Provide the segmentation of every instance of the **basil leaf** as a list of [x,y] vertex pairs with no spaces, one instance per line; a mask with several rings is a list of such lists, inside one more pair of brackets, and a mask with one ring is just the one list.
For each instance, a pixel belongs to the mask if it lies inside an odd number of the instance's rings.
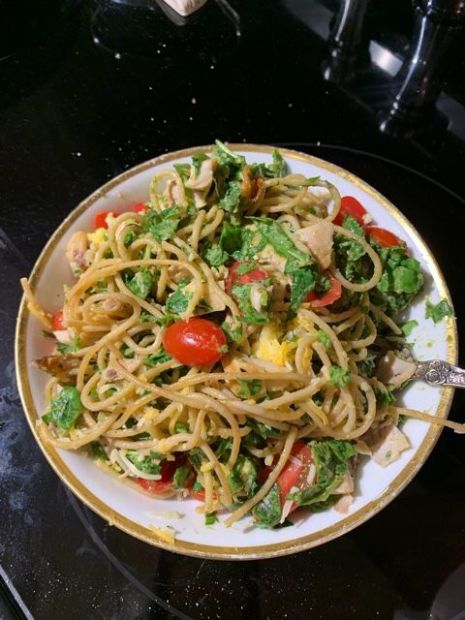
[[295,315],[299,307],[304,301],[309,293],[315,289],[317,279],[314,270],[311,268],[301,268],[291,272],[291,290],[290,303],[288,317],[291,318]]
[[219,207],[225,211],[232,213],[239,213],[240,209],[241,189],[241,185],[239,181],[230,182],[226,191],[224,195],[221,199],[219,203]]

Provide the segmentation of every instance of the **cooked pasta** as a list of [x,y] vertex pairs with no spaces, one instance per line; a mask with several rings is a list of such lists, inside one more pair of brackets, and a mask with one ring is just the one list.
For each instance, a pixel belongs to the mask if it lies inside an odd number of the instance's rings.
[[155,497],[182,496],[198,499],[208,525],[215,521],[218,510],[230,509],[227,526],[250,512],[258,526],[273,527],[283,524],[295,507],[304,506],[313,512],[334,506],[343,512],[349,508],[358,453],[369,454],[384,466],[410,445],[400,429],[403,416],[428,417],[395,405],[395,390],[409,380],[413,372],[396,315],[408,307],[424,283],[420,268],[403,243],[389,232],[372,226],[366,210],[352,197],[341,199],[336,187],[323,179],[288,173],[286,162],[274,151],[272,164],[247,164],[244,158],[218,141],[210,153],[195,154],[192,164],[178,164],[154,175],[146,202],[128,206],[126,213],[98,213],[95,230],[74,233],[65,252],[76,280],[66,291],[62,310],[52,315],[42,311],[25,279],[23,285],[29,308],[56,340],[56,352],[36,362],[52,376],[45,391],[50,404],[37,426],[44,440],[59,448],[88,451],[94,458]]

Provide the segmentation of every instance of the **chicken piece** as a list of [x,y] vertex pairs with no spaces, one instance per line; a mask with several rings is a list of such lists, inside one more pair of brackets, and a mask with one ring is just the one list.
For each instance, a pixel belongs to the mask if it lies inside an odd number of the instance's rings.
[[416,364],[404,360],[398,357],[390,350],[379,362],[377,370],[377,376],[380,381],[392,388],[398,388],[411,378],[414,374],[416,369]]
[[346,472],[337,488],[334,491],[335,494],[348,494],[353,493],[354,489],[354,483],[353,476],[348,472]]
[[164,192],[168,200],[168,205],[172,206],[181,204],[182,199],[182,195],[179,186],[175,180],[170,180],[167,185]]
[[333,240],[333,235],[334,229],[332,223],[323,221],[298,230],[295,234],[302,243],[307,247],[323,269],[328,269],[331,263]]
[[372,451],[372,457],[375,462],[384,468],[398,459],[402,452],[410,448],[410,443],[408,439],[401,430],[392,424],[390,424],[371,430],[367,433],[362,438],[366,444]]
[[197,176],[194,166],[191,166],[191,173],[189,179],[185,184],[187,188],[194,190],[201,190],[207,193],[212,183],[213,179],[213,175],[217,165],[217,160],[208,158],[202,162],[199,170],[199,174]]
[[71,355],[50,355],[34,361],[35,365],[49,374],[57,378],[58,382],[62,385],[75,385],[75,372],[80,364],[80,359]]
[[342,514],[347,514],[353,502],[353,496],[350,494],[346,494],[341,497],[336,503],[334,507],[336,511]]
[[77,231],[72,235],[67,244],[65,254],[66,257],[74,275],[79,275],[87,266],[86,253],[88,249],[88,239],[87,234],[83,231]]

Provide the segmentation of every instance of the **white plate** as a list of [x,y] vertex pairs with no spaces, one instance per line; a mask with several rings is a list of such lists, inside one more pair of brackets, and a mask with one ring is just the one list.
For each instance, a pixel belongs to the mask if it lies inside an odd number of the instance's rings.
[[[342,516],[333,509],[319,514],[304,513],[296,526],[271,531],[250,527],[250,520],[246,518],[227,529],[220,523],[210,527],[203,526],[203,516],[195,511],[199,503],[194,500],[160,500],[147,497],[97,467],[92,460],[80,454],[54,449],[42,442],[35,431],[36,414],[44,409],[44,387],[48,376],[31,365],[31,361],[50,353],[53,345],[42,336],[39,322],[30,315],[23,300],[19,313],[16,338],[17,378],[24,409],[33,432],[47,459],[57,473],[78,497],[102,517],[126,532],[151,544],[181,553],[211,558],[246,559],[271,557],[300,551],[330,540],[354,528],[378,512],[400,492],[418,471],[437,441],[441,427],[410,419],[404,426],[413,448],[405,452],[399,460],[385,469],[368,460],[358,470],[355,499],[348,516]],[[439,358],[456,364],[457,338],[454,319],[448,319],[435,325],[424,317],[426,294],[435,302],[444,297],[451,302],[449,293],[436,261],[414,228],[396,208],[371,187],[350,173],[330,163],[295,151],[281,150],[292,171],[311,177],[319,175],[335,184],[341,193],[355,196],[369,211],[378,225],[389,229],[405,240],[413,256],[421,262],[426,279],[425,293],[417,299],[408,316],[418,321],[419,325],[411,336],[415,339],[414,355],[419,360]],[[84,201],[66,218],[45,247],[31,274],[31,283],[39,301],[46,309],[53,311],[62,307],[63,283],[71,283],[71,274],[64,258],[64,251],[68,238],[78,229],[91,230],[94,215],[101,210],[123,211],[130,204],[147,199],[149,185],[154,173],[177,162],[189,161],[192,153],[210,148],[201,147],[167,154],[133,168],[103,186]],[[443,417],[447,415],[452,397],[451,388],[434,388],[416,381],[403,395],[405,406]],[[232,145],[233,149],[245,155],[249,162],[271,161],[271,147],[252,145]],[[157,528],[173,527],[177,533],[174,544],[162,539],[152,529],[153,525]],[[184,516],[174,521],[162,513],[179,512]]]

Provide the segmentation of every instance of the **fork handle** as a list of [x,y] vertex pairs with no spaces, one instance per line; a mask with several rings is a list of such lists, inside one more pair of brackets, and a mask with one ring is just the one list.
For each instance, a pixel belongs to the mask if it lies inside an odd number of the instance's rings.
[[422,380],[431,385],[442,385],[465,389],[465,370],[442,360],[428,360],[430,361],[419,362],[414,377]]

